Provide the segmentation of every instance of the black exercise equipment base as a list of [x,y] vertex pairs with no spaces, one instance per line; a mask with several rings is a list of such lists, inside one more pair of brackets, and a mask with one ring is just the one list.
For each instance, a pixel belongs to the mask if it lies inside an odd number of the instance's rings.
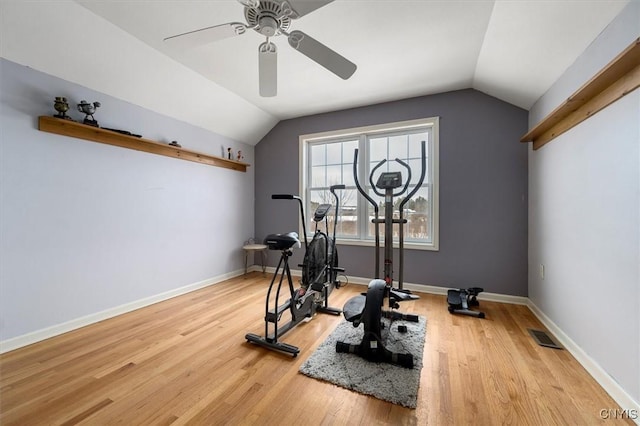
[[485,318],[484,312],[470,310],[470,307],[479,306],[479,303],[477,299],[478,294],[484,291],[484,288],[474,287],[466,289],[450,289],[447,293],[448,311],[452,314],[458,314],[470,316],[478,318]]
[[388,288],[384,280],[376,279],[370,282],[366,295],[356,296],[348,300],[343,309],[345,319],[357,327],[362,323],[364,328],[364,334],[359,344],[351,344],[340,341],[336,342],[336,352],[354,354],[371,362],[380,362],[394,364],[406,368],[412,369],[414,365],[412,354],[395,353],[386,348],[381,339],[381,332],[383,325],[381,321],[382,317],[393,320],[403,320],[413,322],[419,322],[419,316],[410,314],[404,314],[394,311],[383,310],[382,305],[388,293]]
[[279,342],[272,338],[265,338],[261,336],[251,333],[245,334],[245,338],[248,342],[253,343],[266,348],[272,350],[278,351],[290,354],[295,358],[301,350],[297,347],[283,342]]

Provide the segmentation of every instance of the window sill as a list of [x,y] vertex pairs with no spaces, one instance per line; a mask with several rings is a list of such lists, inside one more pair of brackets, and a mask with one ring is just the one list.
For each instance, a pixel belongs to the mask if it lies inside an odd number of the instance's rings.
[[[375,247],[375,241],[363,240],[357,240],[337,238],[336,245],[353,246],[371,247]],[[437,244],[432,244],[409,242],[404,242],[404,248],[407,249],[412,250],[435,251],[439,251],[439,248]],[[393,246],[395,250],[399,248],[399,244],[396,242],[394,242]],[[384,248],[384,239],[381,239],[380,244],[381,248]]]

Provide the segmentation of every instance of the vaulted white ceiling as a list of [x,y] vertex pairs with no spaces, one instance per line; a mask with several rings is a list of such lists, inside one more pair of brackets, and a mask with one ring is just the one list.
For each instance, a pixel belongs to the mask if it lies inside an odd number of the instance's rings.
[[[253,145],[279,120],[283,119],[458,89],[474,88],[527,110],[575,60],[624,7],[630,0],[367,0],[336,0],[292,22],[290,30],[303,31],[355,63],[358,68],[350,79],[342,80],[289,46],[284,36],[272,38],[278,48],[278,95],[272,98],[261,98],[258,92],[258,45],[264,41],[263,36],[251,30],[242,35],[191,49],[176,49],[162,40],[169,36],[229,22],[245,22],[243,6],[236,0],[75,0],[97,19],[104,19],[160,55],[172,61],[148,60],[135,62],[135,74],[153,76],[176,71],[162,70],[160,64],[178,63],[193,73],[186,91],[177,82],[167,81],[172,91],[162,90],[168,106],[172,101],[180,118],[207,127],[206,120],[215,120],[204,100],[195,98],[192,93],[209,94],[214,87],[234,110],[235,124],[226,118],[210,128]],[[34,33],[34,9],[20,26],[8,17],[6,24],[14,27],[13,32]],[[145,106],[143,87],[131,87],[132,101]],[[42,12],[42,19],[60,9],[41,1],[37,11],[49,6],[50,12]],[[21,61],[25,44],[16,43],[12,54]],[[252,133],[226,129],[231,127],[254,126]],[[150,91],[148,104],[158,105],[165,100],[154,99]],[[243,108],[249,117],[258,116],[260,120],[241,120]],[[74,11],[74,15],[86,20],[85,14]],[[310,0],[289,0],[293,5]],[[191,96],[189,103],[178,96]],[[60,47],[52,42],[48,50]],[[31,61],[45,60],[33,55]],[[63,68],[62,74],[74,72]],[[106,26],[98,25],[106,33]]]
[[243,35],[188,50],[175,50],[162,41],[166,37],[188,31],[230,22],[245,22],[242,5],[234,1],[110,1],[80,0],[83,5],[153,47],[279,118],[285,118],[454,89],[473,87],[523,108],[528,109],[619,12],[626,1],[537,1],[527,0],[469,1],[337,0],[291,23],[291,29],[302,30],[352,61],[359,67],[349,80],[344,81],[289,47],[284,35],[273,39],[278,46],[279,92],[276,98],[261,98],[258,93],[258,46],[265,38],[251,29]]

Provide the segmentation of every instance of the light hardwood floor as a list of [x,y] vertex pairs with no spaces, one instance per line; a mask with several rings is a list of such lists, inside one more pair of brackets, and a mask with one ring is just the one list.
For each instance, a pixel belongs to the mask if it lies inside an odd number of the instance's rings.
[[[543,327],[526,306],[481,302],[486,320],[449,315],[444,296],[421,294],[420,300],[403,304],[402,310],[427,317],[427,332],[417,410],[404,408],[298,374],[299,366],[342,320],[338,317],[322,314],[288,332],[282,340],[300,347],[300,355],[296,359],[245,343],[246,332],[263,333],[264,297],[270,277],[254,272],[23,348],[0,355],[0,421],[1,425],[72,424],[208,424],[231,424],[317,425],[321,424],[466,425],[584,425],[601,423],[600,410],[619,407],[567,351],[543,348],[534,343],[525,329]],[[352,284],[332,292],[331,303],[338,307],[365,287]]]

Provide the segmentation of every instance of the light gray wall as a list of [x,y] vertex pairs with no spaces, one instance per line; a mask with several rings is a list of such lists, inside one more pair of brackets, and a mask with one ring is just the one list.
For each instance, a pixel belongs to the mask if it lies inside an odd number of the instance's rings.
[[[295,203],[269,199],[272,193],[299,193],[299,135],[312,133],[434,116],[440,116],[440,251],[405,250],[405,282],[446,287],[461,287],[480,286],[491,292],[521,296],[527,295],[527,147],[518,141],[527,129],[527,112],[521,109],[474,90],[457,91],[282,121],[256,146],[256,236],[261,239],[269,234],[297,230],[298,212]],[[372,278],[374,267],[373,248],[340,245],[339,250],[340,263],[347,269],[347,275]],[[279,254],[270,253],[270,264],[275,266]],[[296,266],[301,260],[302,250],[298,250],[294,261]]]
[[[538,150],[529,152],[529,296],[533,303],[610,376],[622,387],[624,393],[634,399],[637,409],[640,398],[640,221],[640,91],[636,90]],[[529,119],[531,127],[536,124],[636,39],[640,34],[640,3],[632,1],[598,38],[533,107]],[[538,271],[542,263],[545,267],[544,280]]]
[[[176,139],[186,148],[221,156],[223,145],[243,150],[247,163],[253,163],[253,147],[232,141],[218,135],[0,58],[0,131],[1,141],[0,172],[0,340],[4,341],[122,305],[243,269],[242,242],[253,234],[254,216],[253,196],[254,186],[253,166],[244,173],[37,131],[37,116],[54,114],[53,101],[55,96],[67,96],[73,108],[83,99],[102,103],[95,116],[102,126],[126,129],[150,139],[166,142]],[[81,120],[84,115],[72,110],[72,117]]]

